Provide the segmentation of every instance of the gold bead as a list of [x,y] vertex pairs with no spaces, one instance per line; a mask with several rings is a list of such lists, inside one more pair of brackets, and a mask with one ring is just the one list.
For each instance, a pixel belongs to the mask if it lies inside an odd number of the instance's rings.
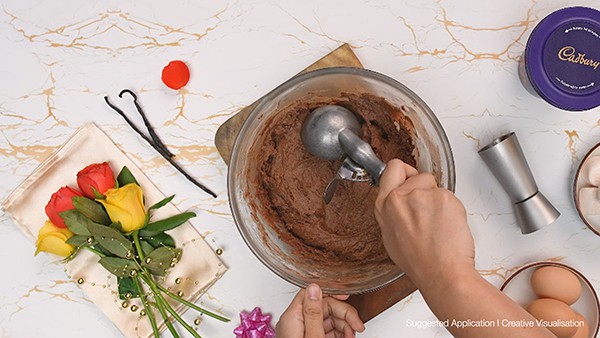
[[92,244],[94,241],[93,237],[88,237],[86,241],[87,241],[88,244]]
[[137,275],[137,271],[136,270],[132,270],[130,273],[131,278],[132,277],[135,277]]
[[85,282],[83,278],[78,278],[77,280],[77,284],[81,285],[82,284]]
[[170,263],[170,267],[172,268],[176,266],[176,263],[172,263],[174,262]]
[[180,291],[176,294],[180,297],[183,297],[184,295],[185,294],[181,291]]
[[145,310],[141,310],[139,314],[141,316],[145,316],[146,315],[146,311]]
[[126,258],[131,258],[133,257],[133,253],[131,250],[126,253]]
[[217,248],[219,249],[216,249],[216,254],[218,255],[222,255],[223,251],[221,248]]
[[149,257],[148,256],[145,260],[146,265],[147,264],[150,264],[152,261],[153,260]]
[[182,279],[183,278],[179,277],[175,279],[175,283],[177,284],[180,284],[182,281]]
[[200,325],[201,321],[201,320],[200,318],[196,318],[194,321],[195,326],[196,325]]
[[131,299],[132,295],[132,293],[130,292],[128,292],[124,295],[126,299]]
[[123,308],[127,308],[129,305],[128,301],[123,301],[121,305]]
[[132,312],[136,312],[138,310],[138,306],[134,305],[132,305],[130,309],[131,309]]

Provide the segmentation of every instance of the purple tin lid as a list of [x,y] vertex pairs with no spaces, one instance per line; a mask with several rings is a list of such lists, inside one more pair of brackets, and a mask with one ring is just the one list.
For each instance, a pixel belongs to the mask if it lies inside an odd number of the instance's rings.
[[569,7],[554,12],[542,20],[536,27],[529,38],[525,52],[525,64],[529,80],[536,91],[544,100],[561,109],[573,111],[581,111],[591,109],[600,105],[600,11],[585,7]]

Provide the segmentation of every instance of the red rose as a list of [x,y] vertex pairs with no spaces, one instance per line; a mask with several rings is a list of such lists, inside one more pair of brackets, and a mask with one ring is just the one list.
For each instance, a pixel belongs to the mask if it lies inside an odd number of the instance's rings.
[[107,162],[97,163],[89,165],[77,173],[77,183],[79,188],[87,198],[95,199],[94,188],[98,193],[103,194],[109,189],[114,188],[115,184],[114,174]]
[[67,228],[63,220],[59,215],[61,212],[74,209],[72,201],[72,197],[77,196],[83,196],[80,192],[72,188],[67,186],[60,188],[57,192],[53,193],[48,203],[45,208],[46,214],[54,225],[61,228]]

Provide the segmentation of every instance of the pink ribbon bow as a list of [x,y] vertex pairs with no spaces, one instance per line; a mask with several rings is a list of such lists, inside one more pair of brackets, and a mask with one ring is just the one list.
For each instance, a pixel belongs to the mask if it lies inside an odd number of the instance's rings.
[[249,313],[243,310],[240,314],[241,325],[236,328],[233,332],[236,336],[236,338],[275,338],[275,330],[270,326],[271,315],[263,314],[259,307],[256,307]]

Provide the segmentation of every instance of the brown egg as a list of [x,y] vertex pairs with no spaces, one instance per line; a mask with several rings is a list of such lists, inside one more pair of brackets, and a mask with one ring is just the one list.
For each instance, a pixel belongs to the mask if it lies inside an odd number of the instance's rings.
[[537,319],[548,322],[546,325],[541,324],[546,327],[559,338],[570,338],[575,334],[578,328],[572,325],[552,325],[552,323],[561,322],[574,322],[576,318],[575,312],[565,303],[555,299],[547,298],[541,298],[532,302],[527,309],[530,314]]
[[579,299],[581,292],[581,283],[578,277],[570,271],[564,268],[556,266],[543,266],[534,271],[530,280],[534,293],[541,298],[552,298],[563,302],[570,305],[574,303]]
[[589,338],[590,336],[590,329],[588,324],[584,317],[580,314],[576,312],[575,311],[576,317],[576,321],[578,321],[583,322],[583,326],[580,326],[577,330],[575,334],[572,338]]

